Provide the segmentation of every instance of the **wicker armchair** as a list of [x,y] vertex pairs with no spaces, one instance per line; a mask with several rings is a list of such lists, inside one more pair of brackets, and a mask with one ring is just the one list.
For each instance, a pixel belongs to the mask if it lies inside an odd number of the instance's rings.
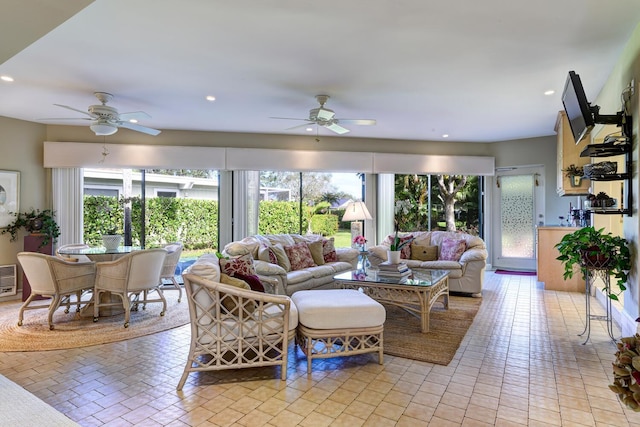
[[178,302],[181,302],[182,290],[175,278],[175,271],[180,259],[181,254],[183,250],[183,244],[179,242],[175,242],[167,245],[163,248],[168,251],[162,270],[160,279],[161,281],[168,280],[179,292]]
[[[96,263],[96,279],[94,291],[94,322],[98,321],[100,307],[123,306],[125,311],[124,328],[129,327],[131,305],[145,304],[155,302],[162,302],[163,306],[161,316],[165,315],[167,304],[160,286],[160,275],[167,252],[164,248],[158,248],[131,252],[115,260]],[[151,291],[157,291],[158,299],[148,299]],[[114,296],[118,296],[120,300],[113,301]],[[106,297],[105,293],[110,293],[112,297]]]
[[[82,304],[90,303],[89,299],[82,301],[82,296],[85,291],[89,292],[93,290],[96,268],[95,263],[85,263],[69,262],[54,256],[29,252],[19,252],[17,257],[31,288],[31,294],[21,307],[19,311],[18,325],[22,327],[24,316],[24,311],[42,308],[49,308],[48,318],[49,330],[54,329],[52,317],[55,311],[61,306],[67,307],[64,313],[68,313],[71,305],[76,305],[79,312]],[[39,296],[50,297],[51,299],[47,305],[42,304],[30,305]],[[72,301],[71,295],[75,295],[75,301]]]
[[[287,353],[289,341],[294,338],[298,320],[297,311],[288,296],[275,295],[247,290],[215,282],[193,274],[185,273],[183,277],[189,306],[191,330],[191,344],[184,372],[176,389],[181,390],[184,385],[189,373],[254,367],[281,366],[281,379],[287,379]],[[229,304],[236,308],[228,311]]]

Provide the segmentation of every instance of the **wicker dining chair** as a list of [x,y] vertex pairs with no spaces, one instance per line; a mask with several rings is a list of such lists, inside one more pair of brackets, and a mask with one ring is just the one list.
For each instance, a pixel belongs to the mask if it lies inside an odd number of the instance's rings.
[[[286,380],[288,359],[287,354],[289,342],[294,338],[298,320],[297,310],[289,297],[264,293],[218,283],[187,272],[183,274],[184,284],[189,306],[191,333],[191,343],[183,374],[177,386],[177,391],[182,389],[190,373],[231,369],[271,366],[281,366],[281,380]],[[229,305],[236,308],[229,309]]]
[[164,248],[168,252],[163,266],[160,278],[163,285],[165,280],[169,281],[179,292],[178,302],[181,302],[182,290],[175,277],[175,271],[180,260],[180,257],[183,250],[183,245],[180,241],[166,245]]
[[[107,307],[122,306],[125,311],[124,328],[129,326],[131,306],[156,302],[160,302],[164,305],[160,315],[164,316],[167,307],[167,303],[160,286],[160,275],[167,252],[164,248],[157,248],[131,252],[113,261],[96,262],[96,278],[94,290],[94,322],[98,322],[100,307]],[[158,297],[154,299],[149,298],[153,291],[157,292]],[[106,293],[110,293],[110,297],[106,298]],[[114,296],[120,297],[114,301]]]
[[[90,303],[90,299],[83,301],[81,296],[90,294],[94,286],[96,270],[96,265],[92,262],[86,263],[70,262],[55,256],[29,252],[19,252],[17,257],[31,288],[31,294],[20,308],[19,313],[18,325],[22,327],[24,316],[24,310],[44,308],[49,308],[48,318],[49,330],[54,329],[53,320],[53,314],[61,306],[66,306],[65,313],[68,313],[71,305],[76,305],[79,312],[82,304]],[[51,297],[47,304],[41,304],[31,305],[38,296]],[[71,299],[75,295],[75,302]]]

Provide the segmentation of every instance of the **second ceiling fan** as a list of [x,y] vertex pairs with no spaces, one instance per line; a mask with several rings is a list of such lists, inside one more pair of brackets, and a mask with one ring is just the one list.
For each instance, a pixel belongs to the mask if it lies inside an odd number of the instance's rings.
[[371,119],[339,119],[335,117],[335,111],[325,107],[325,104],[330,97],[327,95],[315,95],[320,107],[312,108],[309,112],[309,117],[305,119],[299,118],[271,117],[275,119],[305,121],[306,123],[288,128],[286,130],[294,129],[312,125],[322,126],[338,134],[344,134],[349,132],[350,130],[342,126],[343,124],[362,125],[375,125],[377,120]]

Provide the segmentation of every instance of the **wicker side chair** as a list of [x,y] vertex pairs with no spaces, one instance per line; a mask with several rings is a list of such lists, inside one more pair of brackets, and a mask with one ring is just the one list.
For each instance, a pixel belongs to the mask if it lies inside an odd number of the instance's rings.
[[165,280],[169,281],[179,292],[178,302],[181,302],[182,294],[182,290],[175,278],[175,271],[179,262],[181,254],[183,250],[183,245],[180,241],[166,245],[164,248],[168,252],[163,266],[160,279],[162,283]]
[[[294,338],[298,320],[297,310],[289,297],[247,290],[215,282],[193,274],[185,273],[183,277],[189,306],[191,331],[191,343],[184,372],[176,388],[181,391],[190,372],[220,371],[218,370],[271,366],[281,366],[281,379],[285,380],[287,375],[288,349],[289,342]],[[229,304],[236,308],[228,311]]]
[[[42,308],[49,308],[48,319],[49,329],[54,330],[52,315],[61,306],[66,306],[65,313],[68,313],[71,305],[76,305],[79,312],[82,304],[90,303],[90,299],[83,301],[81,296],[90,294],[93,289],[95,280],[96,266],[94,262],[86,263],[69,262],[55,256],[29,252],[19,252],[17,257],[31,288],[31,294],[21,307],[19,311],[18,325],[22,327],[24,316],[24,311]],[[38,296],[51,297],[49,304],[30,305]],[[75,301],[72,301],[72,296],[75,296]]]
[[[167,303],[160,287],[160,275],[167,252],[164,248],[157,248],[131,252],[113,261],[96,262],[96,278],[94,292],[94,322],[98,321],[100,307],[107,307],[122,306],[125,311],[124,328],[129,326],[131,306],[156,302],[162,302],[163,308],[160,315],[164,316],[167,307]],[[150,299],[149,295],[154,291],[159,295],[156,299]],[[110,298],[106,297],[105,293],[110,293]],[[119,300],[113,301],[115,296],[119,297]]]

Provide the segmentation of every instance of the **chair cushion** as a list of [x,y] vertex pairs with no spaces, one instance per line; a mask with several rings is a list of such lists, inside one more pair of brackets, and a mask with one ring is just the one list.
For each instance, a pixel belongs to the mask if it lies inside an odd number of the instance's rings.
[[199,259],[189,267],[187,272],[204,278],[211,281],[218,282],[220,281],[220,267],[217,261]]
[[411,245],[411,255],[410,259],[414,260],[429,261],[433,261],[438,259],[438,247],[429,245],[420,245],[413,243]]
[[439,258],[441,260],[455,261],[459,261],[462,255],[466,249],[466,243],[464,239],[458,239],[446,238],[442,240]]
[[259,292],[265,292],[265,288],[257,275],[245,275],[240,273],[236,273],[231,277],[237,278],[244,281],[250,286],[251,290]]
[[295,292],[291,298],[298,310],[299,322],[308,328],[317,329],[341,329],[378,326],[384,324],[386,317],[386,311],[382,305],[366,295],[356,290],[333,289],[329,290],[306,290]]
[[[248,283],[243,280],[230,276],[224,273],[220,274],[220,283],[228,285],[247,290],[252,290]],[[235,316],[239,316],[239,308],[234,298],[230,297],[222,298],[221,304],[228,312]],[[255,309],[255,305],[254,301],[246,301],[244,304],[244,310],[249,313],[252,313]]]

